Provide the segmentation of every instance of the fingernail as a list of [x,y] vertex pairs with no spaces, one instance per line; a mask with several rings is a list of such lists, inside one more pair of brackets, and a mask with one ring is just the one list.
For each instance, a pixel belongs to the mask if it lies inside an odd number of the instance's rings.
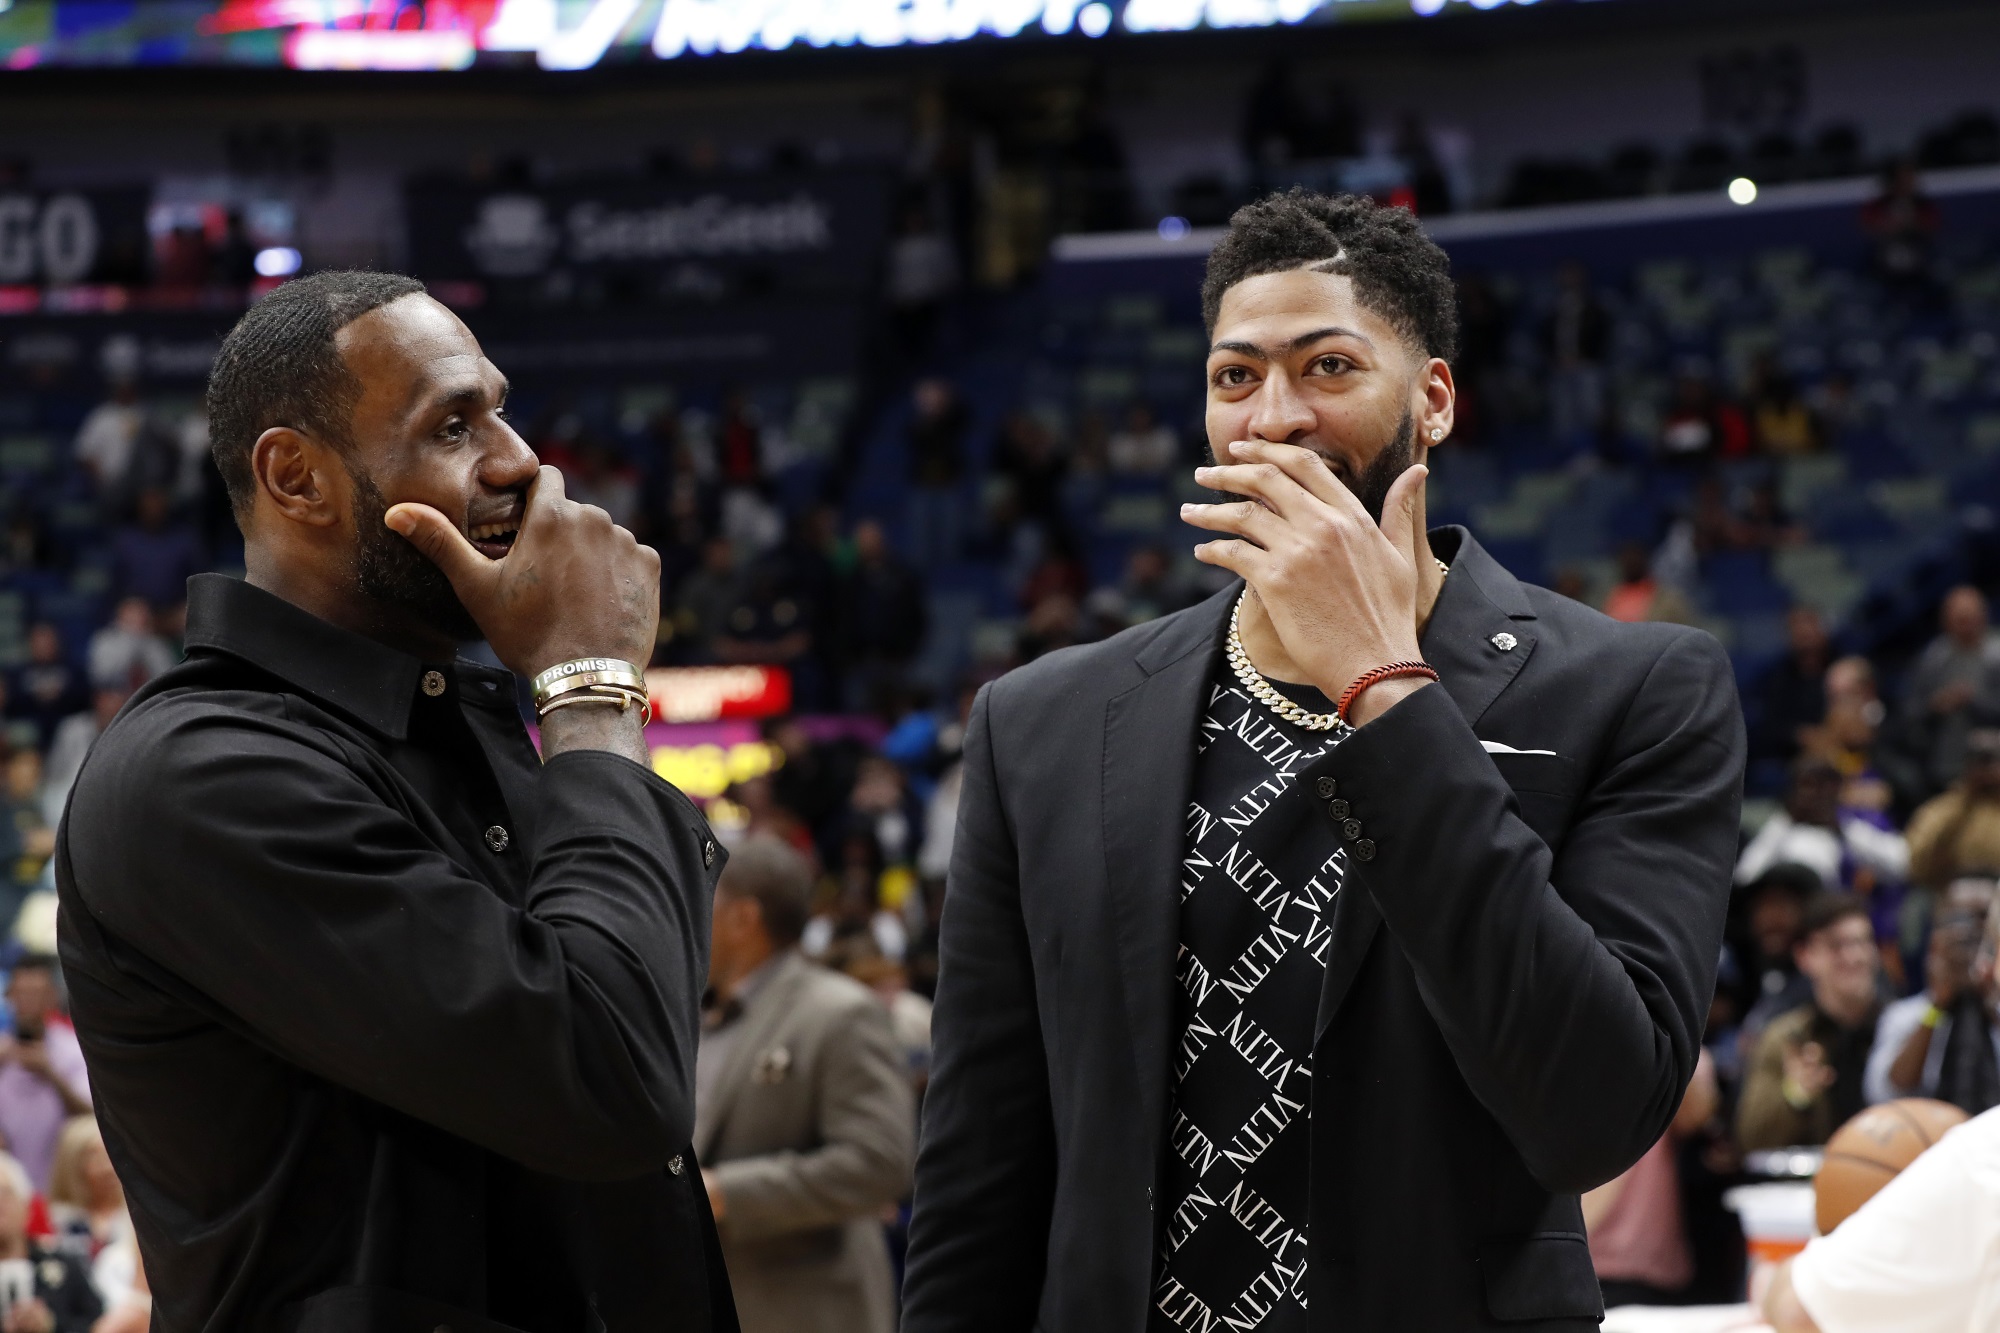
[[407,515],[393,511],[385,515],[384,521],[386,526],[400,535],[406,535],[414,525]]

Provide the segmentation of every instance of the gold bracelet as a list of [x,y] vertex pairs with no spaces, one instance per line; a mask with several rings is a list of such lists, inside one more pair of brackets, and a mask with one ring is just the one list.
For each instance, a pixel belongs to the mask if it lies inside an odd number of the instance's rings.
[[578,673],[561,679],[534,692],[534,698],[538,707],[549,700],[575,690],[598,687],[618,687],[645,694],[647,687],[642,677],[621,669]]
[[557,664],[536,674],[530,682],[531,692],[537,695],[543,694],[555,682],[584,672],[623,672],[643,680],[643,671],[637,666],[621,659],[593,657],[576,659]]
[[652,716],[650,701],[646,696],[637,692],[613,687],[603,686],[569,692],[538,707],[536,719],[540,720],[556,709],[582,703],[595,703],[618,706],[622,714],[635,704],[641,711],[641,727],[650,723]]

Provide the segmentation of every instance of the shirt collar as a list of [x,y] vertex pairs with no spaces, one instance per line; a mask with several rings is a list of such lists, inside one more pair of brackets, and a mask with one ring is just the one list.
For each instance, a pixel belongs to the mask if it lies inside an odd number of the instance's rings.
[[223,574],[201,574],[189,579],[185,642],[189,650],[206,649],[229,654],[257,667],[392,740],[406,739],[411,710],[426,667],[418,658],[336,626],[267,591]]

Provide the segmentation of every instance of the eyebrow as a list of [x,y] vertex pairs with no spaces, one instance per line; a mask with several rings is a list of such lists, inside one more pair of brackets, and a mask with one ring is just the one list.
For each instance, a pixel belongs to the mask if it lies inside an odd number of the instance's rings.
[[[1283,349],[1286,354],[1294,354],[1324,339],[1332,337],[1347,337],[1354,338],[1372,349],[1374,344],[1364,333],[1342,326],[1329,326],[1296,336]],[[1275,357],[1257,344],[1239,341],[1224,341],[1211,345],[1210,354],[1224,351],[1237,353],[1267,363]]]
[[[479,407],[485,405],[487,397],[484,387],[480,385],[465,384],[425,401],[421,410],[426,414],[469,407]],[[497,396],[494,400],[496,405],[505,405],[512,384],[503,377],[499,383]]]

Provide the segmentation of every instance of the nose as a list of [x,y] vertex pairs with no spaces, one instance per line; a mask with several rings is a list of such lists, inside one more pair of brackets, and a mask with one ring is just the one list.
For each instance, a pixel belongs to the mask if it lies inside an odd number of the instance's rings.
[[493,490],[516,490],[526,487],[536,476],[539,465],[538,456],[520,435],[505,420],[498,422],[499,429],[481,463],[480,481]]
[[1316,418],[1292,377],[1274,370],[1257,389],[1254,411],[1249,424],[1249,434],[1255,439],[1275,443],[1296,443],[1311,432]]

